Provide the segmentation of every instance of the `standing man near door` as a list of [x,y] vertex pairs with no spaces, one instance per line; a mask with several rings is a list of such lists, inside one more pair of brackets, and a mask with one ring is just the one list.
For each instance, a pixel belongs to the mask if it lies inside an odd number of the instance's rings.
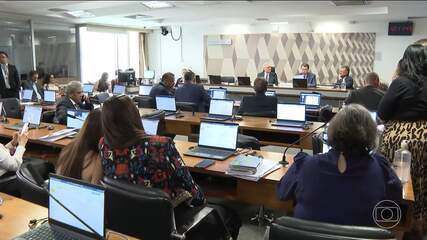
[[274,72],[272,72],[272,67],[268,64],[264,64],[263,68],[263,72],[258,73],[257,77],[260,78],[264,78],[267,82],[269,87],[270,86],[277,86],[278,84],[277,74]]
[[0,97],[3,98],[10,98],[14,97],[19,99],[19,94],[20,86],[21,86],[18,72],[15,66],[11,64],[9,64],[8,54],[6,52],[0,51],[0,69],[1,67],[0,76]]

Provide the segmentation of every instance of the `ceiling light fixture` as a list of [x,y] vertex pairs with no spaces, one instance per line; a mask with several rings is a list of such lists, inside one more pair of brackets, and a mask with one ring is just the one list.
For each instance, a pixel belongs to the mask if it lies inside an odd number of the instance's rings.
[[141,4],[148,8],[153,9],[167,8],[171,8],[175,6],[171,3],[166,1],[142,1]]
[[96,15],[89,11],[83,10],[79,10],[75,11],[68,11],[64,13],[65,15],[75,18],[89,18],[96,17]]
[[272,22],[269,24],[276,25],[285,25],[290,23],[287,22]]

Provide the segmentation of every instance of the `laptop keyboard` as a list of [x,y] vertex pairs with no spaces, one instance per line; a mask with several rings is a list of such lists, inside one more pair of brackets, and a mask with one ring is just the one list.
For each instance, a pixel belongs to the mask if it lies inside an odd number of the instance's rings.
[[208,114],[207,118],[216,119],[227,119],[231,118],[231,116],[221,115],[212,114]]
[[43,224],[35,229],[24,234],[19,237],[30,240],[71,240],[76,239],[69,236],[61,232],[53,230],[48,224]]
[[208,155],[217,156],[226,156],[233,152],[232,151],[226,150],[215,149],[211,148],[197,147],[191,151],[194,153],[204,154]]

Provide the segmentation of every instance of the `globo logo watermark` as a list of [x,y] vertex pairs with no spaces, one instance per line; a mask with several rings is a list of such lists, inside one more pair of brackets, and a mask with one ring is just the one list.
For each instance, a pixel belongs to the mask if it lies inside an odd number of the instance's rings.
[[402,213],[400,208],[398,204],[395,202],[391,200],[383,200],[379,202],[378,202],[373,209],[372,216],[374,221],[378,227],[385,229],[391,229],[398,225],[400,222],[402,217]]

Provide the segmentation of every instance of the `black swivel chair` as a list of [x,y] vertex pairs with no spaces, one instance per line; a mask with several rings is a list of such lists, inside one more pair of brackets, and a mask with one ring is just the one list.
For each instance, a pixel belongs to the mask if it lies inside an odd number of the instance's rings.
[[48,194],[39,181],[44,181],[49,179],[49,173],[55,173],[54,165],[46,161],[38,160],[31,160],[33,161],[24,162],[21,166],[16,173],[18,182],[18,186],[21,194],[21,198],[28,201],[47,207],[48,205]]
[[393,235],[390,231],[383,229],[371,227],[349,226],[317,222],[298,219],[290,217],[279,217],[271,226],[269,232],[269,240],[280,240],[284,239],[301,240],[372,240],[395,239]]
[[134,102],[135,100],[138,104],[138,107],[141,108],[154,108],[154,101],[152,97],[148,96],[138,96],[134,98]]
[[194,116],[194,113],[199,111],[199,107],[198,104],[191,102],[176,102],[176,107],[178,110],[192,112]]
[[6,173],[0,177],[0,192],[2,192],[19,197],[19,193],[17,185],[17,180],[16,173],[12,171]]
[[49,123],[54,123],[55,114],[55,110],[50,110],[52,111],[46,111],[42,113],[42,122]]
[[217,75],[208,75],[209,81],[210,84],[213,85],[221,85],[221,76]]
[[102,182],[106,189],[106,208],[107,228],[128,235],[146,240],[156,239],[185,239],[185,234],[196,226],[203,219],[212,212],[215,214],[215,210],[209,207],[203,207],[189,217],[185,218],[184,222],[177,224],[174,214],[174,209],[167,194],[160,189],[150,188],[132,184],[106,177],[105,176]]
[[[4,99],[0,99],[0,102],[3,102],[3,107],[6,113],[6,117],[15,118],[21,118],[20,105],[20,103],[18,99],[16,98],[2,98]],[[1,113],[4,114],[3,110]]]

